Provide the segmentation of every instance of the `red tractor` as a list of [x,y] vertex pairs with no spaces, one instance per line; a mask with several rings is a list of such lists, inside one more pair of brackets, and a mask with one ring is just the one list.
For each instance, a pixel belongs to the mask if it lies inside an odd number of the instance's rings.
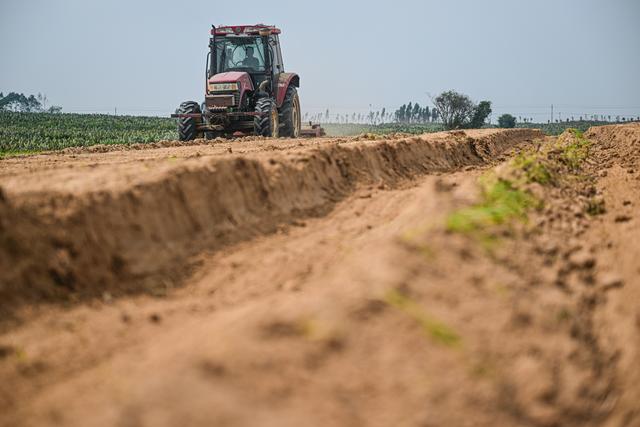
[[178,118],[178,127],[179,139],[185,141],[204,137],[211,138],[251,133],[259,136],[274,137],[282,136],[295,138],[300,136],[301,128],[300,102],[298,97],[299,77],[296,73],[285,73],[279,40],[280,30],[276,27],[259,24],[248,26],[230,26],[212,27],[206,69],[206,83],[205,102],[201,105],[193,101],[183,102],[172,117]]

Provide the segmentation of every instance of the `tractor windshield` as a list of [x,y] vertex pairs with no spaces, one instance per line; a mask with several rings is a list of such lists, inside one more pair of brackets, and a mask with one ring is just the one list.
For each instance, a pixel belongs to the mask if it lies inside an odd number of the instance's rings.
[[258,37],[239,37],[227,36],[216,39],[216,60],[217,68],[216,73],[231,71],[262,72],[265,71],[264,47],[262,38]]

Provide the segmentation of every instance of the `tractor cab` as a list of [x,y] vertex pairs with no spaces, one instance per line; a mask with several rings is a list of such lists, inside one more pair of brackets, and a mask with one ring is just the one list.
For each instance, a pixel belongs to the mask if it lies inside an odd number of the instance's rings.
[[[258,91],[263,94],[277,91],[278,87],[272,87],[272,82],[277,82],[279,76],[284,70],[278,37],[280,30],[274,27],[261,25],[254,26],[236,26],[212,28],[210,43],[210,51],[207,57],[207,92],[205,100],[206,107],[213,110],[223,107],[231,107],[238,111],[247,108]],[[220,96],[234,94],[235,105],[231,106],[225,100],[229,99]]]
[[255,33],[256,27],[222,27],[212,30],[213,34],[210,44],[211,51],[208,60],[207,68],[208,72],[207,78],[219,74],[229,72],[245,72],[250,75],[253,83],[257,87],[267,78],[267,74],[275,75],[284,72],[280,44],[278,38],[279,30],[275,29],[262,30],[263,34],[270,32],[267,36],[261,36],[259,32]]
[[179,136],[183,141],[203,136],[209,137],[245,134],[251,129],[255,135],[274,137],[280,136],[299,137],[301,128],[300,105],[297,90],[300,81],[297,73],[285,73],[279,39],[280,30],[273,26],[259,25],[226,26],[212,27],[206,66],[205,102],[200,105],[193,101],[184,102],[173,116],[180,119],[178,123]]

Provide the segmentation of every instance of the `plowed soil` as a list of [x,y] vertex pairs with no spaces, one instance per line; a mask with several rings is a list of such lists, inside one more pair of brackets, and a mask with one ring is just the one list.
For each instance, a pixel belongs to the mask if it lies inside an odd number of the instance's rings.
[[444,224],[451,213],[477,203],[482,198],[478,183],[490,172],[502,169],[522,150],[541,150],[558,142],[534,130],[481,130],[424,135],[310,140],[245,139],[232,142],[157,143],[149,146],[103,147],[0,160],[0,426],[318,426],[640,426],[640,225],[640,125],[595,127],[585,135],[592,143],[583,165],[570,178],[531,189],[543,202],[530,212],[528,221],[496,228],[497,240],[490,244],[470,235],[448,231]]

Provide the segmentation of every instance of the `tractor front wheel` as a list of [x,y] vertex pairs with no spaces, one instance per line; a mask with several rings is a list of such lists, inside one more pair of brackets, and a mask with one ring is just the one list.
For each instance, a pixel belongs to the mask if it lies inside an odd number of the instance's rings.
[[256,102],[255,113],[261,113],[254,118],[254,131],[257,136],[261,136],[277,138],[279,135],[279,121],[278,112],[275,100],[272,98],[261,98]]
[[293,85],[288,87],[282,106],[280,110],[279,119],[282,124],[282,136],[294,138],[298,138],[300,134],[301,125],[300,102],[297,90]]
[[[203,137],[204,135],[202,131],[198,130],[198,126],[202,124],[202,117],[182,117],[178,119],[178,135],[180,141],[188,141]],[[180,114],[201,114],[201,109],[197,102],[191,101],[180,103],[177,113]]]

